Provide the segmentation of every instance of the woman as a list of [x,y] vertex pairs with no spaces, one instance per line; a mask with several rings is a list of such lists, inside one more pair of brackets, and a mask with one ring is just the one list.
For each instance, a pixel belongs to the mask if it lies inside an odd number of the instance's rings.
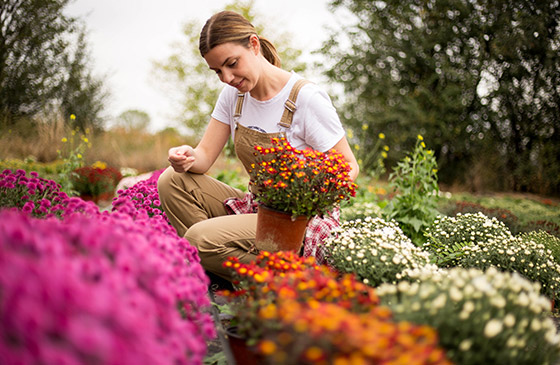
[[[198,249],[203,268],[231,281],[230,272],[221,265],[229,256],[237,256],[241,262],[248,263],[255,259],[257,251],[254,245],[256,230],[255,206],[252,196],[218,181],[205,174],[217,159],[229,137],[233,136],[236,153],[246,168],[254,162],[253,147],[257,145],[268,146],[272,137],[284,135],[295,148],[302,149],[309,147],[321,151],[335,149],[341,153],[352,168],[350,176],[353,181],[359,173],[358,165],[346,139],[344,130],[327,94],[315,85],[308,83],[295,73],[281,69],[277,51],[269,41],[258,36],[254,28],[243,16],[231,11],[225,11],[216,14],[208,20],[201,31],[199,49],[208,65],[226,85],[220,95],[206,130],[200,142],[195,148],[185,145],[169,149],[168,159],[171,165],[158,179],[158,189],[163,209],[179,235],[183,236]],[[327,235],[330,229],[338,224],[338,216],[334,215],[323,219],[315,217],[310,224],[304,247],[304,255],[320,255],[317,246]]]

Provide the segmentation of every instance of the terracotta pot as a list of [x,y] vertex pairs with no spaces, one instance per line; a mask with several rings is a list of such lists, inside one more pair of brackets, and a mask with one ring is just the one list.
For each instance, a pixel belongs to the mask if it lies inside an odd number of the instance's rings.
[[247,345],[245,337],[240,336],[237,332],[237,327],[233,326],[226,329],[227,336],[229,345],[233,356],[237,365],[255,365],[262,364],[263,357],[258,354],[255,348]]
[[299,252],[303,242],[306,228],[310,218],[303,215],[292,220],[292,214],[272,209],[260,204],[257,212],[256,246],[259,250],[272,252],[281,251],[294,251]]

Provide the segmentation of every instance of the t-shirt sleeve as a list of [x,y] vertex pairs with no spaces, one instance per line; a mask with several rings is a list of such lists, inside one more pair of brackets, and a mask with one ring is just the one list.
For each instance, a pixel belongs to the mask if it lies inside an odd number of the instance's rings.
[[214,108],[213,112],[211,113],[211,117],[225,124],[231,125],[233,119],[232,100],[232,93],[229,86],[225,86],[220,93],[217,101]]
[[304,111],[305,129],[304,133],[305,143],[316,150],[324,152],[330,149],[344,137],[345,131],[342,125],[336,110],[332,104],[331,100],[327,93],[318,88],[309,95],[309,99],[305,104],[306,106]]

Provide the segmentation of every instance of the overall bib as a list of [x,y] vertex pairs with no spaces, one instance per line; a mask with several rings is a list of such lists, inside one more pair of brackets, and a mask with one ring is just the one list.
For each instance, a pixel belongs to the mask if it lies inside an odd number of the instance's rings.
[[[233,199],[241,201],[250,198],[250,195],[217,180],[207,175],[191,173],[176,173],[171,166],[158,179],[158,191],[163,209],[172,225],[180,236],[184,236],[198,251],[202,266],[207,270],[228,280],[232,280],[230,270],[221,265],[228,257],[234,256],[244,263],[249,263],[255,259],[259,251],[255,248],[256,224],[257,220],[256,213],[240,214],[231,214],[224,202]],[[264,133],[245,127],[237,122],[241,115],[244,95],[239,93],[234,116],[236,124],[234,143],[236,154],[247,171],[256,160],[253,146],[260,145],[266,147],[272,146],[271,138],[283,136],[284,132],[272,133]],[[298,92],[308,81],[299,79],[292,89],[279,125],[290,129]]]

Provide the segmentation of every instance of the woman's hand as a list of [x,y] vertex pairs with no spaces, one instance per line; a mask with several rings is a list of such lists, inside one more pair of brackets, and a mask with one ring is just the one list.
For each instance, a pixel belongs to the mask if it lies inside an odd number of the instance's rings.
[[195,153],[194,149],[190,146],[186,145],[171,148],[168,153],[168,160],[175,171],[181,173],[188,171],[192,167],[196,160]]

